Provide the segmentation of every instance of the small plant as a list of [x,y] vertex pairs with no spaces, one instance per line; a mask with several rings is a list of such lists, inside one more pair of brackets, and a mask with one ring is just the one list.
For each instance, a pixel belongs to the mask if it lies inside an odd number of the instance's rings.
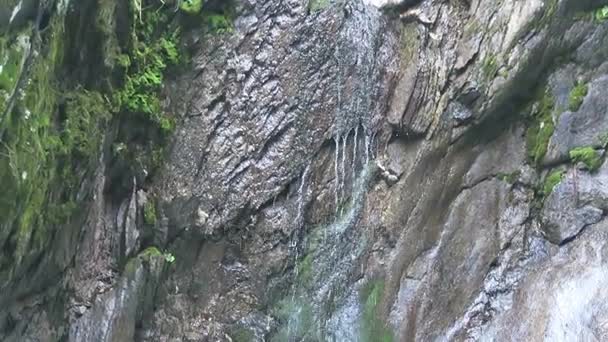
[[569,154],[570,158],[573,163],[578,163],[580,162],[584,164],[590,172],[596,171],[601,165],[601,158],[597,151],[592,147],[579,147],[570,151]]
[[144,208],[144,222],[148,225],[155,225],[157,221],[156,207],[155,202],[152,198],[145,203]]
[[583,83],[577,83],[570,93],[569,98],[569,110],[573,112],[578,111],[584,99],[588,92],[588,88],[587,84]]
[[544,196],[548,196],[553,190],[561,181],[562,180],[564,175],[564,171],[562,170],[556,170],[552,172],[545,178],[545,179],[543,187],[543,194]]
[[181,0],[180,9],[184,12],[188,14],[193,15],[200,13],[203,6],[203,0]]
[[169,252],[165,252],[163,255],[166,262],[170,264],[174,263],[176,259],[174,255],[173,254]]
[[165,134],[170,133],[174,127],[173,119],[162,110],[159,94],[164,78],[164,73],[169,66],[176,65],[180,62],[180,54],[178,48],[178,44],[180,33],[179,29],[169,30],[158,34],[158,27],[167,26],[170,22],[168,14],[161,9],[149,8],[142,8],[142,0],[135,0],[133,4],[134,18],[134,27],[132,35],[133,40],[132,45],[128,53],[119,54],[116,58],[118,65],[124,70],[124,78],[122,86],[114,95],[113,102],[118,111],[122,112],[142,115],[156,125]]
[[605,21],[607,18],[608,20],[608,6],[604,6],[595,11],[595,19],[599,21]]

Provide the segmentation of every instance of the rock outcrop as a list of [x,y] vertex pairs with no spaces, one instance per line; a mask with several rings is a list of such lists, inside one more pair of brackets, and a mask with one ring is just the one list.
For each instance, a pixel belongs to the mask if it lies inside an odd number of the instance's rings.
[[[41,196],[50,199],[73,198],[78,208],[64,221],[23,220],[30,211],[17,205],[6,210],[9,219],[0,222],[0,305],[0,339],[56,341],[328,341],[603,340],[608,339],[605,266],[608,189],[608,165],[603,161],[608,131],[606,85],[608,78],[608,11],[601,1],[549,0],[514,1],[234,0],[229,10],[233,24],[203,16],[226,4],[209,0],[200,15],[180,11],[180,2],[166,1],[179,22],[183,49],[189,52],[190,61],[165,73],[159,106],[175,120],[175,130],[163,141],[163,128],[139,128],[136,121],[112,104],[113,118],[102,120],[90,134],[97,138],[92,160],[68,159],[78,182],[64,191],[52,172]],[[88,3],[53,1],[29,35],[8,28],[9,41],[0,41],[0,56],[18,53],[19,69],[28,82],[2,78],[7,69],[0,68],[1,94],[34,91],[24,85],[41,83],[35,64],[55,57],[52,37],[74,38],[74,43],[65,45],[66,61],[50,71],[86,87],[72,89],[82,93],[118,91],[117,76],[129,69],[125,23],[144,15],[126,16],[129,6],[108,0]],[[51,107],[59,123],[75,100],[71,92]],[[35,186],[18,195],[14,203],[32,203]],[[18,115],[50,107],[28,107],[14,97]],[[101,36],[104,55],[95,57],[100,48],[85,40]],[[16,42],[27,40],[33,62],[24,63],[28,55]],[[27,180],[11,163],[5,174]],[[157,153],[166,157],[153,170],[146,158],[157,160]],[[65,64],[83,62],[81,69],[65,70]],[[95,28],[86,29],[86,17],[97,19]],[[199,25],[205,17],[213,31]],[[165,145],[157,150],[146,139]],[[40,203],[32,209],[51,210]],[[7,153],[0,162],[13,161]]]

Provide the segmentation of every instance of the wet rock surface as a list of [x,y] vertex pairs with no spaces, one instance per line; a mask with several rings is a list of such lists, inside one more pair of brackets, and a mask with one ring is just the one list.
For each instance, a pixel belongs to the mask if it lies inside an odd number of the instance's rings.
[[[43,255],[61,266],[56,278],[36,291],[11,292],[26,280],[17,279],[0,298],[9,309],[0,312],[0,340],[143,341],[363,341],[383,337],[383,341],[548,340],[604,340],[607,335],[605,254],[608,166],[593,170],[569,160],[572,148],[605,149],[607,69],[605,63],[607,22],[592,18],[601,4],[595,1],[361,1],[235,1],[234,31],[202,36],[195,30],[186,34],[193,61],[187,70],[165,81],[163,105],[179,118],[160,176],[140,190],[135,179],[120,196],[112,192],[112,178],[103,155],[87,187],[91,190],[82,225],[57,236],[57,250]],[[581,81],[589,86],[578,109],[570,111],[571,92]],[[545,186],[551,172],[563,171],[556,183]],[[146,210],[154,210],[158,220],[146,219]],[[162,250],[143,249],[153,243]]]

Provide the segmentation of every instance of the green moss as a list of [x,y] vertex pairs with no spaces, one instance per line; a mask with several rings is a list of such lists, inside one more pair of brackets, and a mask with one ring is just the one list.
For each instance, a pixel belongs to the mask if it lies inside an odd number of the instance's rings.
[[155,200],[154,199],[150,199],[145,203],[144,208],[144,222],[148,225],[155,225],[157,221],[156,204]]
[[202,9],[203,5],[203,1],[201,0],[182,0],[181,4],[180,5],[180,9],[184,12],[188,14],[193,15],[200,13]]
[[[5,258],[12,258],[11,268],[26,267],[52,240],[48,233],[52,228],[66,223],[74,212],[76,196],[81,187],[83,169],[98,153],[102,138],[100,127],[110,116],[100,93],[83,91],[65,91],[55,77],[63,62],[64,25],[60,18],[53,17],[47,29],[43,31],[28,69],[20,69],[16,78],[10,77],[11,85],[5,82],[3,91],[11,93],[22,71],[26,80],[19,92],[24,95],[17,98],[14,105],[1,122],[0,131],[4,133],[3,143],[0,147],[0,176],[3,180],[0,190],[0,225],[11,237],[5,250]],[[0,244],[4,244],[4,235],[0,233]]]
[[548,196],[553,190],[561,181],[563,179],[564,171],[562,170],[555,170],[546,176],[543,186],[543,194],[544,196]]
[[308,6],[310,12],[315,12],[320,11],[328,7],[330,3],[330,0],[310,0]]
[[308,253],[304,258],[297,266],[297,280],[300,285],[307,286],[312,282],[313,274],[312,270],[313,262],[313,258],[312,253]]
[[482,66],[482,72],[484,77],[488,80],[494,78],[494,77],[498,71],[499,68],[496,56],[492,55],[488,55],[484,60]]
[[571,91],[569,95],[569,110],[575,113],[579,109],[588,91],[588,86],[584,83],[577,83]]
[[237,327],[230,332],[229,335],[234,342],[251,342],[256,341],[255,334],[250,330],[246,328],[242,327]]
[[153,257],[158,257],[163,255],[163,253],[156,247],[152,246],[147,248],[138,255],[140,256],[147,259]]
[[234,29],[233,24],[233,20],[232,16],[228,13],[205,13],[204,17],[204,21],[206,22],[208,27],[210,31],[216,34],[227,33],[231,33]]
[[549,91],[545,91],[538,103],[538,108],[532,115],[532,121],[529,125],[526,136],[527,136],[527,144],[528,156],[531,162],[537,165],[540,165],[547,151],[547,147],[550,139],[553,134],[555,127],[553,121],[552,114],[554,107],[554,100]]
[[[4,93],[4,98],[6,98],[12,94],[21,73],[25,61],[26,53],[25,55],[27,42],[29,39],[29,32],[24,32],[18,36],[15,40],[11,42],[5,37],[0,37],[0,91]],[[3,104],[2,109],[5,108]]]
[[608,6],[604,6],[598,9],[594,12],[594,16],[597,21],[604,21],[608,19]]
[[100,39],[100,44],[102,44],[102,49],[104,57],[104,64],[112,69],[116,60],[120,52],[120,48],[117,35],[116,34],[116,9],[118,2],[111,0],[99,0],[95,23],[97,31],[102,35],[102,39]]
[[597,151],[592,147],[579,147],[570,151],[569,154],[570,158],[573,163],[577,163],[581,162],[586,166],[588,170],[592,172],[597,170],[601,165],[601,161],[602,163],[601,157]]
[[79,158],[86,158],[90,156],[95,155],[99,148],[103,133],[101,128],[103,124],[110,119],[109,106],[100,93],[83,89],[77,89],[67,93],[64,97],[65,101],[65,120],[63,124],[62,145],[64,153],[77,153]]
[[393,333],[381,317],[380,306],[384,292],[384,288],[385,284],[383,280],[375,279],[367,282],[362,288],[360,292],[360,298],[362,305],[362,314],[360,324],[360,341],[371,342],[391,342],[395,340]]

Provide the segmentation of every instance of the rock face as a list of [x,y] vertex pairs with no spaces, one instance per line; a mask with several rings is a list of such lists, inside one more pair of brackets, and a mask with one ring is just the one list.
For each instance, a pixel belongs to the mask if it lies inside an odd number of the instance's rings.
[[[176,128],[166,148],[167,156],[156,177],[147,180],[145,168],[122,176],[116,168],[120,146],[112,141],[123,117],[106,129],[100,155],[81,176],[78,218],[45,239],[31,232],[32,250],[15,259],[13,249],[25,248],[10,222],[1,222],[0,242],[8,246],[0,262],[0,340],[15,341],[402,341],[607,340],[608,332],[606,257],[608,194],[608,165],[601,160],[608,130],[606,87],[608,79],[606,29],[599,1],[551,0],[517,1],[412,1],[234,0],[234,27],[212,34],[195,25],[184,27],[184,45],[191,53],[191,63],[175,70],[164,80],[162,107],[176,117]],[[68,12],[52,11],[50,17],[65,16],[67,33],[83,24],[69,15],[96,13],[98,7],[71,3]],[[588,148],[600,161],[571,155],[575,148]],[[118,32],[123,19],[118,11],[110,22]],[[86,49],[70,58],[91,59]],[[86,71],[69,76],[90,79]],[[206,10],[221,5],[209,0]],[[34,40],[33,48],[48,41]]]

